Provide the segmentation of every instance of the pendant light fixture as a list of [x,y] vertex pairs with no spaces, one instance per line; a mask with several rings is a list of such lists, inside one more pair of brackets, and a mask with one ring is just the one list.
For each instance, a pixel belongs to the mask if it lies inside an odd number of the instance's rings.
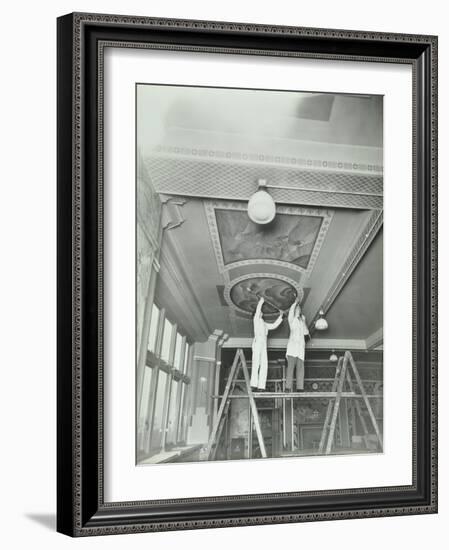
[[337,362],[338,360],[337,354],[336,356],[334,349],[333,351],[332,349],[332,353],[329,358],[329,361],[333,362]]
[[320,310],[319,313],[319,317],[316,322],[315,325],[315,329],[318,330],[322,331],[327,329],[328,327],[328,323],[326,319],[324,318],[324,314],[323,310]]
[[261,224],[268,224],[274,219],[276,212],[276,208],[275,203],[271,195],[267,191],[267,183],[265,179],[258,179],[258,189],[251,197],[248,203],[248,216],[254,223]]

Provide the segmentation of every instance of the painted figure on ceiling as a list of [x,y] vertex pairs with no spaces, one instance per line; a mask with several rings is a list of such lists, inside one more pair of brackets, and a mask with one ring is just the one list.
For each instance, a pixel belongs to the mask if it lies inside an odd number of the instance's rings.
[[321,226],[322,218],[318,216],[278,214],[273,222],[265,226],[258,225],[249,220],[246,212],[233,210],[216,210],[216,219],[219,232],[224,263],[228,264],[234,262],[252,259],[270,259],[293,263],[306,269],[308,264]]

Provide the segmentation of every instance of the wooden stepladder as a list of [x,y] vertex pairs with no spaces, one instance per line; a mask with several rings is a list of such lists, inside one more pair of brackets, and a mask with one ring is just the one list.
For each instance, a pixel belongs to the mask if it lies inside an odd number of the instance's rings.
[[[334,441],[336,424],[345,383],[347,383],[349,390],[354,396],[356,410],[363,430],[366,437],[369,433],[368,427],[362,412],[361,405],[359,399],[362,398],[365,404],[379,444],[382,451],[383,449],[383,443],[379,428],[355,362],[350,351],[346,351],[344,357],[340,357],[337,364],[335,376],[331,391],[335,393],[335,397],[329,399],[329,402],[324,423],[319,446],[319,454],[330,454]],[[360,392],[358,396],[354,390],[354,385],[348,367],[351,368]]]
[[251,388],[249,375],[245,357],[242,349],[238,349],[235,355],[218,411],[216,420],[210,435],[206,451],[206,460],[214,460],[222,432],[225,424],[231,401],[230,397],[233,393],[240,369],[242,368],[253,420],[260,448],[261,454],[263,458],[267,458],[266,450],[261,430],[259,417],[253,393]]

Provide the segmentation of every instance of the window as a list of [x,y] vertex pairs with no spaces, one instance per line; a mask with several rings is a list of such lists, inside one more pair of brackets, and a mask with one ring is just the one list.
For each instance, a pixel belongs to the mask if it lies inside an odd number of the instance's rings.
[[172,383],[170,395],[170,400],[168,420],[167,429],[167,443],[176,444],[176,439],[177,409],[177,395],[179,384],[180,383],[173,379]]
[[143,450],[145,447],[145,442],[148,436],[147,431],[149,430],[148,421],[148,405],[150,390],[152,374],[152,368],[148,367],[145,367],[142,391],[139,414],[138,418],[139,446],[140,450]]
[[161,359],[168,363],[170,359],[170,353],[171,341],[173,326],[168,319],[165,319],[161,351],[160,355]]
[[189,353],[190,349],[190,345],[186,342],[185,348],[185,352],[183,369],[183,373],[186,374],[187,374],[188,369]]
[[[152,453],[161,451],[163,440],[167,444],[173,446],[186,441],[186,436],[188,421],[186,413],[186,404],[189,386],[183,379],[176,380],[180,375],[173,376],[167,365],[186,375],[189,369],[189,358],[190,346],[186,341],[185,337],[176,330],[177,326],[170,322],[165,316],[164,311],[153,304],[151,314],[148,343],[148,349],[157,357],[151,356],[149,365],[145,367],[140,405],[137,418],[138,432],[138,450],[146,453],[149,448]],[[149,402],[151,390],[153,384],[157,384],[153,405]],[[148,426],[148,419],[153,417],[152,426]],[[152,416],[148,414],[149,408],[155,412]],[[166,439],[162,436],[166,433]]]
[[162,439],[164,405],[167,381],[168,381],[168,375],[160,369],[158,379],[158,385],[156,393],[156,400],[154,414],[153,427],[151,439],[151,448],[156,449],[160,448]]
[[180,365],[181,359],[182,340],[182,336],[178,333],[177,332],[176,338],[176,342],[174,360],[174,365],[173,365],[176,369],[181,370],[182,365]]
[[184,410],[185,406],[184,402],[185,400],[186,391],[188,388],[187,384],[183,383],[181,390],[181,398],[179,415],[178,438],[178,442],[186,442],[186,415]]
[[148,350],[154,352],[155,350],[156,341],[158,329],[159,314],[160,314],[159,308],[153,303],[150,324],[149,336],[148,345]]

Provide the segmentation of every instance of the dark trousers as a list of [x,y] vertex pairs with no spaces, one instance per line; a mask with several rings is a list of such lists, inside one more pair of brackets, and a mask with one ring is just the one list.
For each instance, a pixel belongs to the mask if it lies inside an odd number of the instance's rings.
[[286,385],[286,389],[292,390],[293,380],[293,374],[296,366],[296,386],[297,390],[304,390],[304,361],[300,358],[287,355],[287,366]]

